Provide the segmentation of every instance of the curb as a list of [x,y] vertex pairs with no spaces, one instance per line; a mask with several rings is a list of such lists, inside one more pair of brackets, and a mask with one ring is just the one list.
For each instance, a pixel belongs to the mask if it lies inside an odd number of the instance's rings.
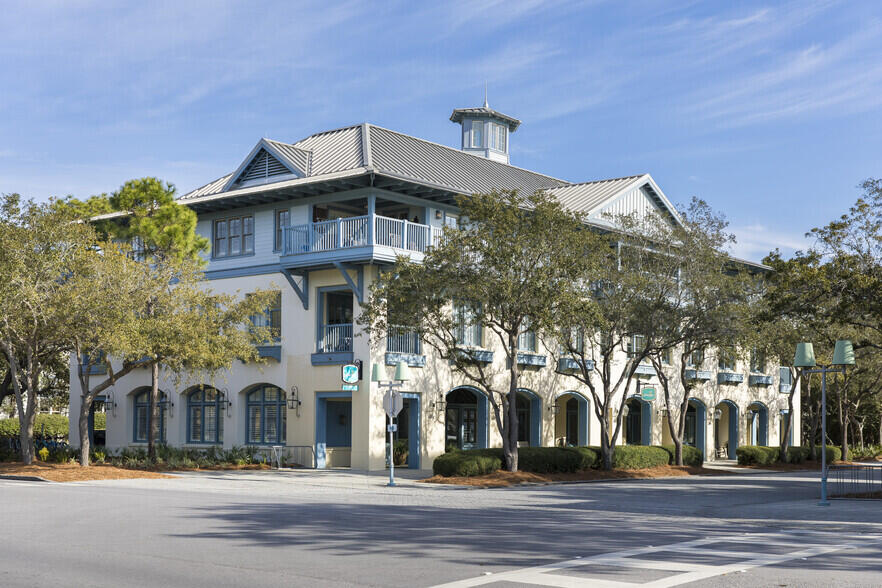
[[52,481],[38,476],[18,475],[7,475],[3,474],[5,475],[0,475],[0,480],[21,481],[32,481],[49,483],[53,483]]

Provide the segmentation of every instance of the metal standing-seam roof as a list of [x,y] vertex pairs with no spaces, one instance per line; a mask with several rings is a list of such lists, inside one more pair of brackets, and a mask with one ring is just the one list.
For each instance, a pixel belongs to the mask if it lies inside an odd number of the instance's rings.
[[516,189],[524,193],[532,193],[539,189],[556,187],[566,185],[565,181],[467,153],[460,150],[427,141],[380,127],[370,126],[369,142],[373,167],[379,172],[384,172],[394,176],[443,187],[455,192],[467,194],[486,192],[493,190]]
[[562,205],[574,211],[587,213],[592,211],[610,199],[626,190],[633,184],[638,184],[640,179],[644,178],[646,174],[637,175],[611,179],[600,180],[567,185],[549,190],[558,200]]
[[[460,150],[368,124],[363,124],[315,134],[291,145],[264,139],[271,147],[280,151],[285,147],[296,154],[309,152],[309,178],[320,182],[323,175],[361,168],[369,168],[377,173],[445,189],[457,193],[469,194],[493,190],[517,189],[524,193],[567,185],[566,181],[467,153]],[[228,185],[233,173],[181,196],[182,200],[218,195],[232,187]],[[267,189],[272,189],[272,184],[267,184]]]

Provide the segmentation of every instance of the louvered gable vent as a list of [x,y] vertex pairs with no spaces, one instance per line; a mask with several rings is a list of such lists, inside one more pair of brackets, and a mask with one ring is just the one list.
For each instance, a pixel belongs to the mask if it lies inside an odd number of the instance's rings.
[[261,149],[251,162],[241,174],[236,183],[239,184],[254,180],[265,179],[276,176],[286,175],[290,175],[292,172],[273,156],[264,149]]

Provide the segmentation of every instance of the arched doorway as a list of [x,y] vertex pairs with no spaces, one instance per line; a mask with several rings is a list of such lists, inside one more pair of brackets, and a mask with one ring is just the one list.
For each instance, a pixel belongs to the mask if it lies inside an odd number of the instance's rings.
[[724,400],[715,407],[714,414],[714,435],[715,441],[714,445],[716,458],[735,459],[739,436],[738,423],[738,408],[736,404],[730,400]]
[[522,388],[518,390],[516,398],[518,421],[518,446],[524,446],[536,447],[541,446],[541,400],[537,394],[530,390]]
[[651,419],[651,407],[649,403],[636,396],[628,399],[626,403],[623,417],[624,421],[624,439],[626,444],[633,445],[650,445]]
[[487,428],[488,424],[488,402],[486,396],[476,389],[469,387],[459,387],[447,392],[445,410],[445,450],[458,449],[486,448],[488,444]]
[[706,442],[705,438],[707,411],[703,402],[695,398],[691,398],[688,403],[687,411],[685,421],[684,443],[697,448],[701,451],[703,459],[706,459]]
[[579,393],[568,391],[559,394],[555,400],[554,411],[555,445],[562,446],[588,446],[589,433],[588,429],[589,401]]
[[768,446],[768,408],[762,403],[757,401],[750,404],[747,409],[748,419],[748,429],[750,433],[750,444],[755,445]]

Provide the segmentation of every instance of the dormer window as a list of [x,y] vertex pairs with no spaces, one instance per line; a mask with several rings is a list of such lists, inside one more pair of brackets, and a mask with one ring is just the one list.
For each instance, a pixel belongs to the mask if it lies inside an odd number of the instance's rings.
[[477,120],[473,120],[471,123],[471,147],[483,147],[483,133],[484,125],[483,121]]

